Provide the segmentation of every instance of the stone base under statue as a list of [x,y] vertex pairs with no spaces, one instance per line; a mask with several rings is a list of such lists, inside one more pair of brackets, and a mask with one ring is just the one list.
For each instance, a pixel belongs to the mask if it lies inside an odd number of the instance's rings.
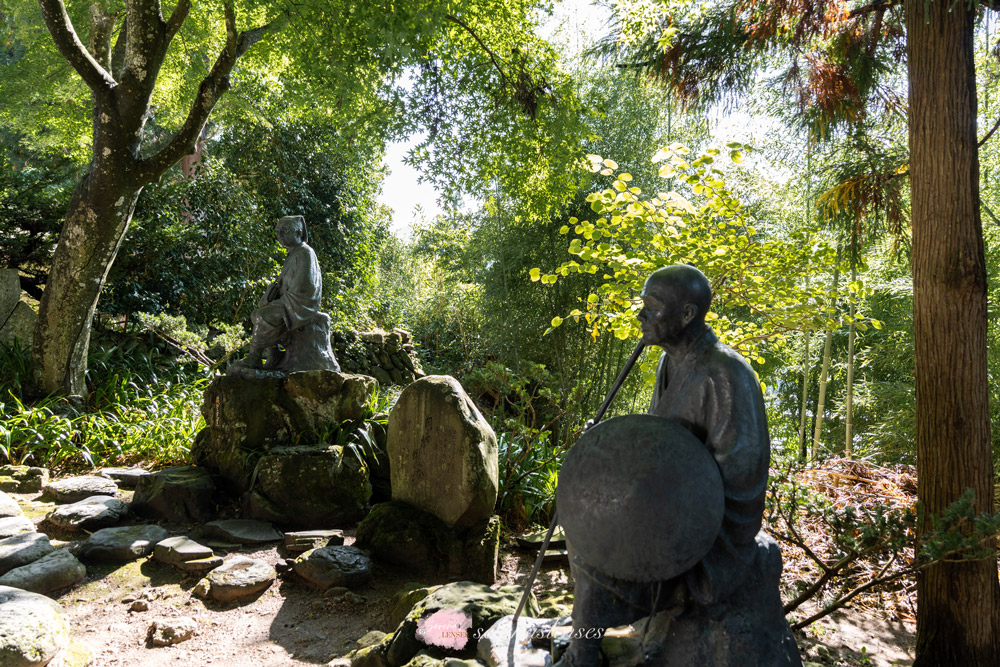
[[245,361],[236,362],[227,368],[227,375],[249,379],[275,379],[284,377],[293,372],[321,370],[339,372],[341,370],[330,345],[330,317],[324,313],[319,313],[305,325],[286,332],[278,346],[271,348],[266,364],[261,367],[248,366]]
[[689,667],[693,665],[708,667],[801,667],[802,663],[796,642],[785,619],[779,594],[779,582],[782,565],[780,549],[771,537],[762,532],[757,535],[758,555],[755,569],[744,585],[727,601],[711,607],[704,607],[691,603],[684,609],[665,610],[627,626],[609,630],[601,643],[601,650],[609,667],[632,667],[638,665],[657,667]]

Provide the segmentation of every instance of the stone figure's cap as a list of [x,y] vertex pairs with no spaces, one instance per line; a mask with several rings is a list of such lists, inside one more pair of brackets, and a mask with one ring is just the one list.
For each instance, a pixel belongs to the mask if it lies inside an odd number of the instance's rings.
[[587,563],[606,575],[627,581],[648,582],[670,579],[690,569],[708,553],[721,529],[724,506],[723,484],[716,462],[703,443],[676,421],[651,415],[627,415],[604,421],[585,433],[567,455],[557,482],[557,512],[571,549]]
[[290,215],[288,216],[283,216],[276,221],[276,226],[279,224],[284,223],[288,224],[293,223],[300,225],[303,235],[303,243],[308,243],[308,232],[304,216],[300,215]]

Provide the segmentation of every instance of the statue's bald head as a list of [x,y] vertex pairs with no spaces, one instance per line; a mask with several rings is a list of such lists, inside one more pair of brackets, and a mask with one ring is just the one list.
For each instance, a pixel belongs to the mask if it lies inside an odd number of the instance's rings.
[[649,276],[644,285],[643,294],[660,297],[671,295],[675,297],[683,303],[693,304],[697,310],[696,321],[703,321],[708,311],[712,297],[712,289],[707,277],[698,269],[689,265],[671,265],[657,270]]

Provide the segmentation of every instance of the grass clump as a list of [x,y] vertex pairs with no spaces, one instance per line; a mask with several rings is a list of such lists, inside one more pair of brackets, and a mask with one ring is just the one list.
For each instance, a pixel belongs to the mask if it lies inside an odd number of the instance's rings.
[[51,396],[32,401],[26,395],[32,371],[29,351],[17,345],[0,344],[0,462],[36,465],[58,470],[113,465],[143,464],[153,466],[181,461],[186,458],[195,435],[204,425],[200,412],[202,394],[209,380],[207,373],[196,364],[182,363],[154,348],[143,347],[139,339],[130,338],[118,343],[96,344],[88,362],[88,399],[85,411],[79,411],[59,397]]

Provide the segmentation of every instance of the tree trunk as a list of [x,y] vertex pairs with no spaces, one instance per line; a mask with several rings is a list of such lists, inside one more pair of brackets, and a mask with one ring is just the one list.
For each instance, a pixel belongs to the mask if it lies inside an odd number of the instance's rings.
[[127,189],[116,183],[93,168],[79,183],[70,202],[53,260],[51,272],[40,302],[38,322],[35,329],[33,358],[38,372],[36,379],[38,389],[45,394],[59,392],[75,397],[86,397],[85,375],[91,325],[98,299],[132,215],[140,190],[135,188]]
[[[918,496],[929,516],[939,514],[968,488],[975,491],[974,512],[992,512],[993,475],[986,366],[986,275],[979,203],[979,170],[976,123],[977,106],[973,54],[974,13],[963,3],[905,1],[908,51],[910,172],[912,195],[914,314],[918,475]],[[940,563],[926,569],[918,579],[918,626],[915,667],[954,665],[991,667],[1000,664],[1000,597],[996,556],[981,560]],[[919,529],[928,530],[928,520]]]
[[[855,321],[856,305],[853,296],[849,309],[849,332],[846,387],[846,400],[845,411],[846,415],[845,426],[845,456],[849,461],[853,456],[853,417],[854,373],[856,329]],[[852,251],[851,279],[852,283],[857,281],[857,255]]]
[[[192,0],[177,0],[168,19],[163,18],[160,1],[126,0],[124,15],[112,12],[100,1],[90,5],[89,44],[85,48],[70,20],[63,0],[38,0],[44,20],[58,51],[80,76],[93,95],[93,156],[89,170],[78,185],[71,199],[42,299],[34,336],[33,360],[36,368],[35,387],[43,393],[62,393],[81,400],[86,394],[85,374],[91,324],[99,295],[131,218],[138,195],[144,185],[156,181],[170,167],[192,152],[214,106],[230,86],[229,75],[237,60],[268,32],[284,26],[284,17],[274,23],[238,33],[232,1],[223,1],[226,41],[214,65],[202,81],[184,124],[158,152],[145,158],[139,152],[155,83],[171,42],[187,18]],[[117,20],[123,20],[114,50],[110,44]]]
[[808,455],[806,436],[807,410],[809,388],[810,370],[810,347],[811,331],[805,331],[804,352],[802,366],[802,394],[800,414],[800,421],[798,437],[799,449],[799,459],[806,462]]
[[[826,331],[822,364],[819,382],[819,391],[815,421],[815,426],[812,446],[811,459],[815,462],[818,458],[818,450],[821,439],[830,364],[832,343],[833,327]],[[834,269],[832,279],[831,299],[833,306],[830,313],[831,318],[836,316],[836,303],[839,286],[839,269],[840,252],[838,248],[837,259],[837,264]]]

